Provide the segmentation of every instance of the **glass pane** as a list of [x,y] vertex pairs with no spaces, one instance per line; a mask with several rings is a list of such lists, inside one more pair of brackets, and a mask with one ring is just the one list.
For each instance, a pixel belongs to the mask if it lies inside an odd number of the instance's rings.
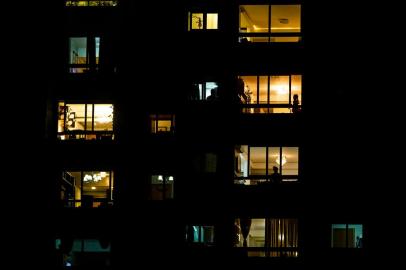
[[151,132],[153,133],[157,133],[157,115],[152,115],[150,116],[151,122]]
[[269,5],[241,5],[240,8],[240,32],[243,33],[247,32],[248,33],[256,32],[257,33],[265,32],[269,32]]
[[99,60],[100,46],[100,37],[96,37],[95,40],[95,58],[96,64],[99,64]]
[[93,131],[93,104],[88,104],[86,105],[87,109],[86,124],[86,130],[89,131]]
[[[301,106],[302,102],[302,76],[300,75],[292,75],[291,78],[291,95],[292,93],[291,101],[294,106]],[[295,100],[295,94],[297,96],[296,103]]]
[[165,179],[165,193],[164,195],[165,199],[173,199],[174,181],[174,177],[172,176],[166,176]]
[[266,175],[266,147],[250,147],[250,175]]
[[271,33],[300,33],[301,29],[301,14],[300,16],[301,9],[301,5],[271,5]]
[[111,104],[95,104],[94,107],[94,130],[97,131],[112,131],[113,129],[113,105]]
[[252,219],[250,228],[247,240],[248,247],[264,247],[265,245],[265,219]]
[[83,245],[84,243],[84,252],[106,252],[110,251],[110,247],[108,244],[108,246],[103,248],[101,245],[99,240],[97,239],[85,239]]
[[218,29],[218,14],[216,13],[208,13],[207,16],[207,29]]
[[270,41],[273,42],[299,42],[301,38],[299,37],[271,37]]
[[346,242],[347,232],[346,234],[347,228],[346,230],[347,225],[345,224],[332,224],[332,243],[331,243],[333,248],[345,248],[346,246]]
[[289,76],[271,76],[270,81],[270,103],[273,104],[289,104]]
[[108,202],[107,199],[111,196],[110,183],[110,172],[100,171],[87,171],[83,173],[83,190],[82,203],[82,207],[98,207],[107,206]]
[[191,13],[192,23],[192,29],[203,29],[203,20],[204,14],[202,13]]
[[70,59],[69,64],[87,64],[87,38],[85,37],[71,37],[70,40],[69,48],[70,52]]
[[[267,232],[266,241],[270,248],[298,248],[298,223],[297,219],[267,219],[266,222]],[[270,257],[278,257],[282,256],[287,257],[298,257],[297,251],[289,251],[279,250],[277,251],[271,251]]]
[[205,84],[206,96],[208,100],[216,98],[218,94],[217,91],[218,87],[217,83],[213,82],[206,82]]
[[80,172],[62,172],[62,178],[60,184],[61,184],[60,189],[60,198],[62,203],[64,207],[75,207],[74,199],[79,200],[80,200],[80,190],[81,186],[80,177]]
[[299,148],[297,147],[283,147],[282,150],[282,169],[281,173],[284,175],[299,175]]
[[[71,182],[71,191],[70,191],[66,194],[65,201],[67,200],[71,202],[75,200],[78,201],[82,200],[81,191],[82,185],[81,176],[81,172],[65,172],[67,173],[63,175],[65,175],[71,179],[70,184]],[[74,202],[74,203],[65,206],[72,207],[80,207],[80,202]]]
[[203,243],[213,243],[214,241],[214,226],[201,226],[201,239]]
[[267,104],[268,102],[268,76],[260,76],[259,79],[259,103],[262,104]]
[[151,190],[150,199],[153,200],[162,200],[164,199],[163,192],[164,185],[163,184],[163,175],[152,175],[151,178]]
[[348,238],[348,247],[351,248],[362,248],[363,246],[363,226],[359,224],[348,224],[348,232],[347,230]]
[[246,96],[248,105],[249,104],[256,104],[257,102],[257,76],[241,76],[240,78],[243,80],[244,84],[244,92]]
[[[59,102],[58,105],[58,123],[57,132],[59,133],[64,132],[65,118],[65,103],[63,102]],[[64,135],[61,139],[65,139]]]
[[85,130],[85,104],[66,104],[67,115],[67,119],[65,129],[70,131],[77,130]]
[[248,147],[247,145],[244,145],[240,146],[236,146],[235,149],[235,176],[238,177],[248,177]]
[[[275,171],[280,174],[281,172],[280,167],[281,169],[280,160],[280,147],[268,147],[268,175],[272,175]],[[276,167],[276,169],[272,168],[275,167]],[[283,160],[282,163],[283,165]]]
[[161,132],[170,132],[171,130],[171,120],[158,120],[158,130],[156,131]]
[[217,155],[213,153],[206,153],[205,156],[205,172],[208,173],[215,173],[217,168]]

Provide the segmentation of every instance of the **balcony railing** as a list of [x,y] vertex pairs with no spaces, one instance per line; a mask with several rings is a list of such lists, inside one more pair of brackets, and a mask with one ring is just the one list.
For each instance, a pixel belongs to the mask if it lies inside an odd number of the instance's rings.
[[297,175],[282,175],[282,183],[277,183],[279,184],[272,183],[270,177],[262,176],[239,177],[234,177],[234,184],[239,185],[260,186],[265,185],[263,186],[272,185],[284,185],[292,183],[297,183],[299,180]]
[[75,130],[77,131],[72,131],[62,132],[58,133],[58,139],[61,140],[103,140],[110,141],[114,140],[114,135],[113,131],[91,131]]
[[117,6],[118,2],[118,0],[87,0],[89,1],[83,0],[68,0],[66,1],[65,2],[65,6],[71,7],[73,6],[77,7],[88,6],[102,6],[106,7],[108,6],[110,7]]
[[62,202],[63,207],[68,208],[111,208],[113,205],[113,201],[105,198],[94,198],[91,200],[77,200],[71,199],[63,201]]
[[292,104],[241,104],[242,112],[242,113],[251,114],[260,114],[279,113],[283,114],[286,113],[297,113],[301,111],[301,105],[294,109]]
[[253,32],[249,33],[239,33],[239,43],[243,44],[258,43],[297,43],[302,41],[302,34],[300,33],[264,33]]
[[297,247],[236,247],[235,250],[239,255],[249,257],[263,257],[284,258],[295,258],[299,257],[299,248]]

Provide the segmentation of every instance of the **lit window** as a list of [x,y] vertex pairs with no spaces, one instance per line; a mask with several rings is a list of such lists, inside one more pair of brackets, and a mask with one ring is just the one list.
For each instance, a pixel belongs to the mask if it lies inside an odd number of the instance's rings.
[[114,140],[113,131],[114,108],[113,104],[79,104],[63,102],[59,102],[58,107],[58,138],[61,140],[73,140],[77,139],[94,140]]
[[200,244],[204,245],[209,246],[213,245],[214,241],[214,226],[194,225],[187,225],[186,228],[186,242],[189,243]]
[[112,7],[117,6],[118,2],[118,0],[66,0],[65,3],[66,6],[71,7],[78,7],[89,6],[93,7],[95,6],[108,7]]
[[240,5],[240,20],[239,27],[240,31],[239,39],[241,43],[256,42],[296,42],[300,41],[301,33],[301,5]]
[[256,147],[245,145],[239,145],[235,147],[234,155],[235,157],[235,167],[234,171],[235,179],[235,184],[251,185],[266,184],[279,184],[285,182],[297,182],[299,174],[299,147]]
[[302,75],[275,75],[273,76],[240,76],[238,79],[237,93],[242,104],[243,112],[246,113],[297,113],[301,111],[302,103]]
[[154,114],[150,116],[151,122],[151,131],[153,134],[157,134],[174,133],[175,123],[175,117],[174,115]]
[[237,218],[234,223],[234,247],[245,248],[248,252],[248,256],[253,257],[298,257],[298,219],[262,218]]
[[363,248],[363,225],[359,224],[332,224],[331,235],[332,239],[331,244],[333,248]]
[[191,91],[190,99],[193,100],[202,100],[213,101],[218,99],[218,84],[215,82],[203,82],[201,83],[197,83],[193,84]]
[[100,45],[100,37],[95,37],[91,38],[85,37],[70,37],[69,40],[69,73],[84,73],[98,70],[99,61]]
[[64,171],[61,176],[60,183],[60,199],[64,207],[74,207],[72,208],[80,207],[87,208],[108,207],[113,204],[113,199],[114,177],[112,171]]
[[218,13],[213,13],[193,12],[189,12],[188,17],[188,29],[189,31],[200,30],[213,30],[218,29]]

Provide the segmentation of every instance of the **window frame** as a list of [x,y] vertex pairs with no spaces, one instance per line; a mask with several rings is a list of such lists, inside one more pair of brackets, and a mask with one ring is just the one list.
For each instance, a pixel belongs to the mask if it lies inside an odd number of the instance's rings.
[[[250,44],[273,43],[271,44],[278,43],[291,43],[295,44],[302,42],[303,38],[303,27],[302,10],[303,6],[301,2],[295,3],[287,3],[281,2],[283,3],[271,3],[273,4],[265,3],[244,3],[246,4],[240,3],[238,6],[238,43],[241,44],[247,43]],[[271,31],[272,11],[272,6],[294,6],[296,5],[300,6],[300,32],[282,32],[276,33]],[[241,32],[241,6],[267,6],[268,12],[268,32],[253,32],[247,33]],[[298,37],[298,42],[289,42],[285,41],[285,42],[272,41],[272,37],[273,38],[277,37]],[[249,42],[251,41],[244,42],[243,39],[249,37],[261,37],[269,39],[267,42]]]
[[[202,10],[192,9],[194,10],[189,10],[188,13],[187,18],[188,16],[188,26],[187,28],[188,32],[192,32],[211,31],[218,31],[219,29],[219,12],[214,10]],[[202,21],[203,27],[198,29],[194,28],[193,27],[193,14],[203,14],[203,23]],[[207,28],[207,15],[210,14],[216,14],[217,16],[217,27],[215,28]]]
[[[364,247],[363,241],[364,239],[364,224],[360,223],[335,223],[331,224],[331,248],[334,249],[347,249],[354,250],[363,249]],[[362,237],[360,238],[362,242],[361,247],[357,247],[356,244],[357,244],[356,242],[354,247],[349,247],[349,228],[350,225],[361,226],[361,231]],[[345,225],[345,246],[334,246],[334,236],[333,232],[334,230],[333,226],[335,225]]]
[[[301,110],[303,105],[303,74],[273,74],[271,75],[239,75],[236,79],[244,81],[243,77],[256,77],[256,99],[254,102],[250,101],[248,96],[246,94],[244,89],[237,91],[238,99],[241,105],[242,111],[245,114],[256,114],[260,113],[271,114],[290,114],[294,113],[293,107],[293,79],[292,77],[296,76],[300,76],[300,94],[299,98],[300,102],[297,109]],[[271,93],[271,89],[272,77],[278,77],[289,77],[289,83],[288,92],[289,98],[287,103],[272,103],[272,100],[270,99]],[[266,77],[267,83],[267,103],[260,103],[260,87],[261,77]],[[291,111],[288,113],[274,113],[273,110],[275,108],[285,108]],[[265,108],[265,112],[260,112],[264,110]]]
[[[150,177],[150,186],[149,190],[148,199],[150,201],[162,201],[173,200],[174,198],[175,182],[176,178],[174,174],[171,174],[166,173],[162,174],[152,174]],[[152,178],[153,176],[157,176],[159,181],[159,176],[162,176],[162,184],[159,184],[159,187],[162,189],[160,199],[153,199],[152,193],[153,191],[153,185],[157,185],[158,184],[153,184],[153,180]],[[172,195],[173,196],[166,196],[168,195],[167,188],[171,186],[171,191],[168,193]],[[170,177],[174,178],[172,179],[174,180],[169,180]],[[167,182],[171,182],[171,184],[169,183]]]
[[[273,146],[271,145],[261,146],[245,144],[243,145],[236,145],[234,148],[234,184],[240,184],[246,185],[245,182],[247,180],[254,180],[257,184],[264,183],[270,183],[271,178],[271,174],[269,170],[269,148],[279,148],[279,158],[278,171],[282,178],[282,184],[291,183],[296,183],[300,182],[301,169],[300,162],[300,146]],[[261,175],[251,174],[250,165],[251,148],[266,148],[265,153],[265,169],[266,175]],[[284,175],[283,172],[283,161],[282,163],[284,148],[297,148],[298,153],[297,157],[298,161],[297,169],[298,175]],[[245,169],[247,172],[247,176],[236,176],[237,168],[240,168],[238,159],[235,154],[236,148],[238,146],[247,146],[247,164]]]
[[[62,170],[61,174],[59,190],[62,196],[62,188],[63,182],[67,182],[66,177],[66,175],[70,175],[74,180],[74,176],[71,175],[71,173],[80,173],[80,199],[76,199],[76,194],[73,190],[73,200],[68,198],[62,199],[60,195],[59,199],[61,203],[64,208],[89,208],[110,207],[114,205],[114,192],[115,188],[114,171],[112,170]],[[86,172],[109,172],[109,184],[108,188],[109,192],[109,196],[106,196],[106,198],[96,199],[93,200],[93,203],[100,203],[99,207],[90,206],[92,207],[83,206],[83,202],[84,174]],[[68,183],[74,187],[76,186],[76,183]],[[102,204],[105,203],[105,205]]]
[[[108,102],[98,103],[94,102],[64,101],[58,101],[57,130],[57,136],[58,140],[64,141],[85,140],[103,140],[107,139],[112,141],[114,140],[115,122],[115,104],[111,102],[107,103]],[[100,131],[101,130],[95,130],[95,105],[112,105],[112,129]],[[85,107],[84,128],[83,130],[67,130],[67,123],[69,118],[67,109],[68,105],[82,105]],[[89,130],[87,126],[89,121],[88,107],[90,104],[92,109],[91,116],[91,130]],[[59,131],[60,124],[59,121],[63,121],[62,131]],[[63,139],[62,140],[62,136],[68,137]],[[62,106],[63,113],[60,111]],[[63,119],[60,118],[63,117]]]
[[[90,34],[92,35],[70,35],[68,38],[68,73],[77,75],[78,74],[85,74],[98,72],[100,68],[101,57],[103,51],[102,46],[104,38],[100,35]],[[71,45],[71,41],[76,38],[86,38],[86,63],[71,63],[72,50]],[[97,57],[97,38],[99,42],[98,55]],[[76,69],[84,69],[80,72],[75,72]]]

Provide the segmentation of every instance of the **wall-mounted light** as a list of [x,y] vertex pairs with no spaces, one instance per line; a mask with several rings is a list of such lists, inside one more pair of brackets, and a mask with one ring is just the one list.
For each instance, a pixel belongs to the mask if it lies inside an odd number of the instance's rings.
[[282,166],[286,164],[287,160],[286,156],[283,155],[282,158],[282,164],[281,164],[281,160],[279,154],[275,160],[278,165],[281,165],[282,165]]

